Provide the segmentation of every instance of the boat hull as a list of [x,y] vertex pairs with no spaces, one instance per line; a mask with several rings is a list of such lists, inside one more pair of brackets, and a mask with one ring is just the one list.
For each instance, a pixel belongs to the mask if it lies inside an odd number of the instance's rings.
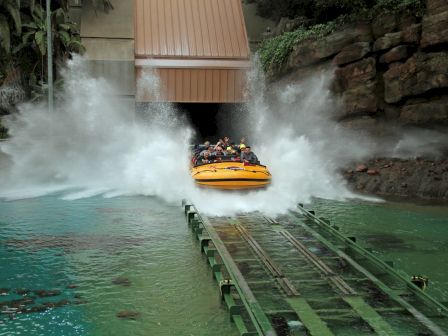
[[206,188],[210,188],[232,190],[252,189],[263,188],[267,187],[271,182],[271,175],[266,167],[261,165],[245,165],[240,162],[222,162],[218,163],[205,164],[191,168],[191,174],[197,185]]

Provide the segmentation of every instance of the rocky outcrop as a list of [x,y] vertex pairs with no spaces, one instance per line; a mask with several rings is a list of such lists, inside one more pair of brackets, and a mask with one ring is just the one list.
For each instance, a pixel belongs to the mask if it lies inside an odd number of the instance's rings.
[[365,56],[371,51],[371,47],[369,42],[357,42],[343,48],[334,58],[333,61],[334,64],[339,66],[347,64],[361,59]]
[[375,39],[385,35],[385,34],[390,33],[396,30],[398,26],[398,22],[397,17],[393,14],[387,13],[384,15],[380,15],[373,19],[372,24],[372,32]]
[[448,88],[448,52],[427,53],[417,52],[403,64],[397,66],[389,69],[383,76],[385,85],[384,98],[387,103],[396,103],[406,97],[423,94],[433,89],[444,88]]
[[422,48],[425,48],[441,44],[448,43],[448,10],[437,14],[424,17],[422,23],[422,33],[421,44]]
[[407,58],[409,53],[408,48],[408,46],[402,45],[395,47],[381,56],[379,60],[380,63],[391,63],[403,60]]
[[403,125],[412,125],[426,127],[434,125],[448,125],[445,106],[448,98],[448,0],[427,0],[427,12],[422,19],[405,14],[401,16],[389,13],[377,16],[370,22],[347,27],[320,40],[306,40],[295,46],[287,61],[280,67],[273,66],[268,73],[268,79],[279,80],[283,76],[292,79],[291,73],[306,73],[306,69],[321,64],[334,64],[334,81],[331,86],[332,91],[340,97],[344,108],[333,116],[349,127],[366,125],[367,129],[372,129],[371,124],[385,121]]
[[376,51],[381,51],[389,49],[395,46],[399,45],[402,39],[402,34],[401,32],[397,32],[395,33],[389,33],[377,39],[374,43],[373,47],[373,51],[378,52]]
[[[374,194],[384,197],[421,199],[426,200],[435,200],[444,202],[448,201],[448,160],[443,160],[435,161],[419,159],[406,160],[398,159],[382,158],[369,161],[361,165],[350,167],[345,171],[345,175],[349,184],[354,191],[363,193]],[[364,169],[357,169],[361,167]]]
[[428,0],[427,3],[427,11],[428,15],[433,15],[446,11],[448,11],[448,1],[446,0]]
[[335,69],[335,85],[334,89],[339,92],[342,92],[351,89],[356,88],[357,86],[365,84],[366,82],[375,78],[376,74],[376,61],[374,57],[369,57],[343,67]]
[[271,69],[268,69],[268,77],[277,78],[294,69],[308,66],[325,61],[339,53],[346,47],[358,42],[365,42],[370,43],[372,39],[370,26],[361,24],[354,27],[348,28],[329,35],[322,39],[318,40],[309,39],[295,46],[286,63],[281,66],[272,65]]
[[[381,140],[395,138],[397,130],[408,128],[411,132],[417,128],[446,130],[448,126],[448,0],[427,0],[427,12],[422,18],[388,13],[375,17],[371,22],[345,28],[328,36],[320,41],[308,40],[298,44],[281,70],[268,72],[268,78],[279,83],[299,81],[320,68],[327,69],[333,67],[334,76],[330,88],[339,99],[341,108],[330,109],[333,117],[342,126],[362,135],[367,133]],[[436,199],[448,201],[448,161],[438,161],[381,159],[370,161],[358,167],[358,173],[353,166],[346,175],[354,190],[386,196],[399,196],[415,198]],[[437,150],[439,157],[448,154],[448,143],[444,145],[442,140]]]
[[344,113],[339,117],[343,118],[354,115],[361,114],[371,114],[376,112],[378,108],[378,100],[375,94],[376,86],[376,81],[365,81],[367,82],[358,85],[350,89],[345,91],[342,96],[343,101],[345,108],[343,111]]
[[444,97],[446,98],[440,99],[437,98],[432,101],[410,104],[403,106],[401,109],[399,117],[403,124],[417,125],[434,124],[448,124],[448,98]]

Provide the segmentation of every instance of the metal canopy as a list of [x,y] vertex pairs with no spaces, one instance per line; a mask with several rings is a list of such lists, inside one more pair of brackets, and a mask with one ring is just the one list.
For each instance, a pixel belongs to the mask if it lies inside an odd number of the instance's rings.
[[164,101],[169,102],[204,102],[211,103],[242,102],[246,101],[246,72],[250,66],[250,52],[243,14],[240,0],[135,0],[135,41],[136,77],[138,82],[144,75],[148,68],[160,81],[157,92],[151,91],[144,85],[138,85],[136,100],[140,102]]

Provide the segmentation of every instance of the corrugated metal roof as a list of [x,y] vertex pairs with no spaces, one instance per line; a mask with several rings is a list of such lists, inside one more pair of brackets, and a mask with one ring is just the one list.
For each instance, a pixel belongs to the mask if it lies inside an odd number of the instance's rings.
[[[155,69],[155,74],[160,80],[159,86],[161,91],[156,94],[149,92],[142,86],[137,90],[136,101],[141,102],[173,102],[196,103],[225,103],[244,102],[247,100],[246,93],[246,74],[245,70],[239,69],[173,69],[164,68],[160,69]],[[144,73],[144,69],[140,67],[136,69],[136,78],[139,80]]]
[[169,57],[180,58],[216,58],[249,59],[250,53],[243,14],[240,0],[135,0],[135,58]]

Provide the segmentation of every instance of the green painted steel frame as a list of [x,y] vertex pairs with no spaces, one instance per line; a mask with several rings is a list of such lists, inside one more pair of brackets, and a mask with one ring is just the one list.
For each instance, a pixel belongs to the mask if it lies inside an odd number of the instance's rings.
[[[189,204],[185,201],[181,202],[184,207],[186,219],[200,243],[201,251],[205,253],[209,263],[212,268],[215,278],[218,282],[222,298],[228,307],[231,316],[241,335],[246,336],[258,335],[265,336],[275,336],[276,334],[269,320],[251,292],[240,272],[213,228],[206,218],[198,214],[193,205]],[[249,332],[246,327],[242,317],[239,312],[240,307],[236,305],[231,295],[230,290],[232,286],[236,289],[247,313],[252,321],[255,332]],[[214,253],[204,242],[212,241],[215,246],[216,251],[222,259],[223,265],[217,264]],[[221,266],[224,266],[232,279],[236,279],[237,281],[222,278]],[[202,236],[203,229],[208,233],[208,236]],[[204,227],[200,228],[201,223]]]
[[[442,315],[447,316],[448,310],[446,307],[424,292],[391,267],[388,263],[384,262],[356,243],[355,239],[350,239],[339,232],[337,228],[333,228],[328,221],[317,217],[313,211],[309,211],[304,208],[302,203],[297,206],[302,213],[333,237],[337,238],[341,242],[355,252],[364,257],[388,274],[405,283],[409,289],[421,299],[428,303]],[[311,228],[303,223],[300,223],[303,227],[324,243],[329,248],[342,257],[373,282],[386,294],[403,307],[419,321],[429,329],[436,335],[443,336],[447,335],[439,326],[425,316],[410,304],[399,296],[396,292],[371,273],[362,267],[348,255]]]

